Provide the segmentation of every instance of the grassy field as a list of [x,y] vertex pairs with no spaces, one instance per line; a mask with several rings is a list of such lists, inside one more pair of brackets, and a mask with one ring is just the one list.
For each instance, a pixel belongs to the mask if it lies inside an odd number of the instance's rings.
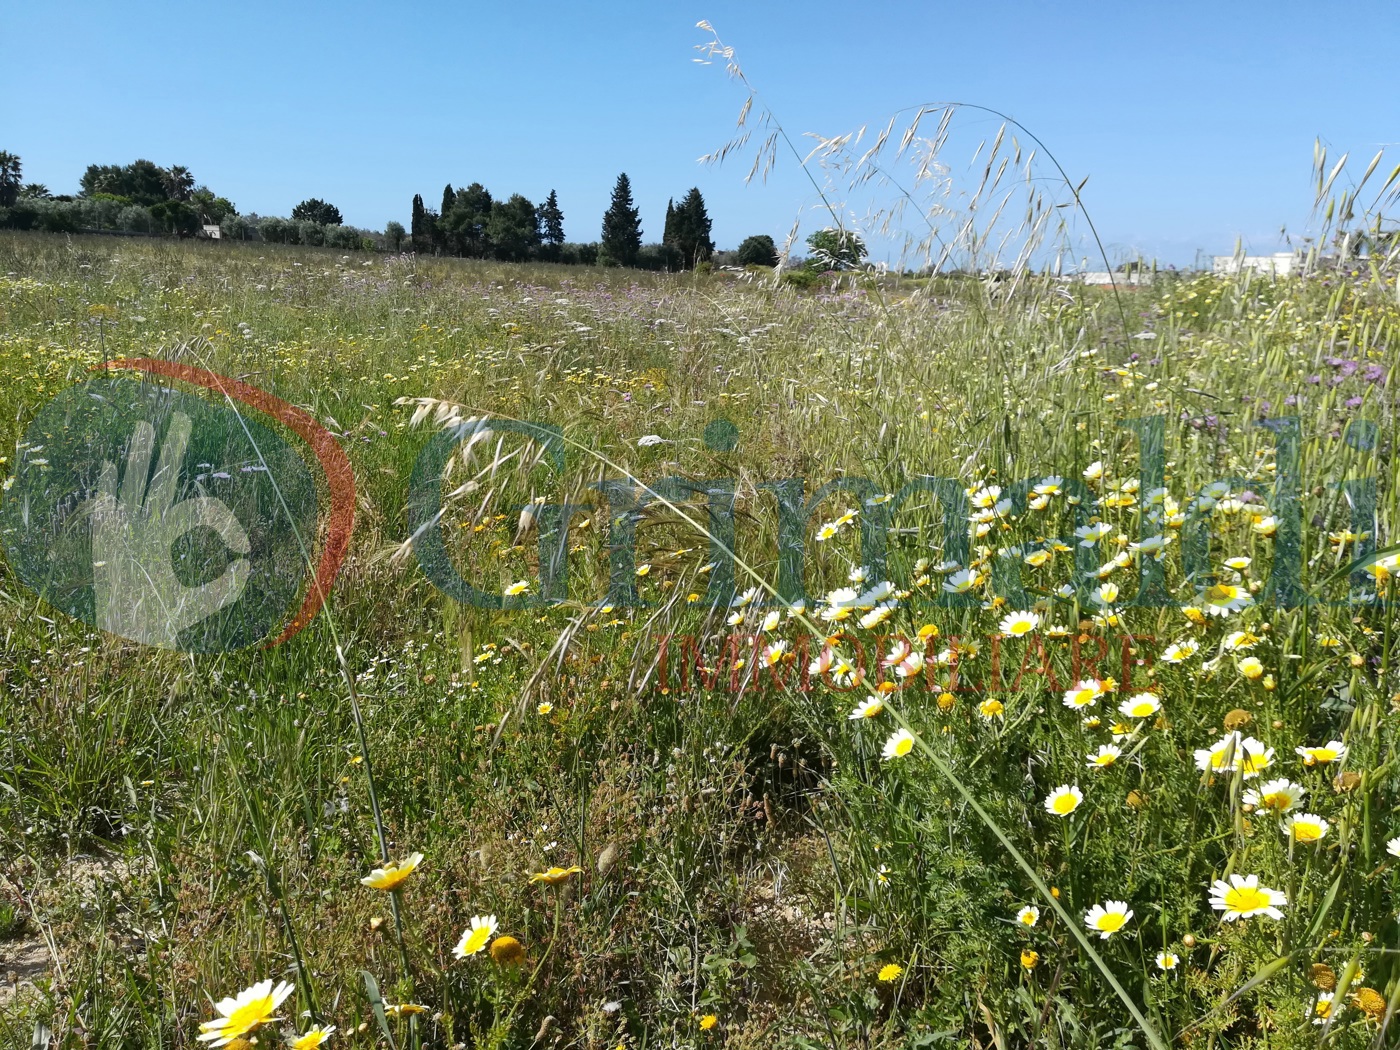
[[[15,444],[44,402],[117,356],[171,358],[243,380],[307,410],[335,433],[355,472],[357,527],[327,610],[283,645],[195,655],[130,644],[56,611],[0,568],[0,1046],[191,1047],[221,1000],[266,979],[294,986],[256,1038],[273,1047],[326,1024],[335,1047],[1356,1047],[1394,1045],[1400,988],[1400,811],[1393,591],[1400,300],[1369,272],[1284,280],[1175,275],[1122,297],[1035,279],[1008,293],[948,277],[917,283],[852,277],[803,294],[754,279],[482,264],[278,248],[13,234],[0,237],[0,415],[7,472],[37,453]],[[563,469],[540,443],[500,428],[456,457],[444,491],[446,545],[463,577],[485,592],[529,589],[496,610],[452,600],[425,578],[409,546],[409,478],[419,454],[444,425],[473,416],[558,426]],[[538,503],[575,505],[567,543],[567,587],[542,600]],[[421,852],[422,862],[391,891],[362,884],[373,869]],[[497,928],[461,946],[464,930],[491,915]]]

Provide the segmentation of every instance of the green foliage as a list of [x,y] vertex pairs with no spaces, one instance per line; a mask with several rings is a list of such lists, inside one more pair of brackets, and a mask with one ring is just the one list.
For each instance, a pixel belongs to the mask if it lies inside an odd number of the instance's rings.
[[478,181],[456,192],[451,212],[441,215],[440,224],[444,237],[457,254],[470,258],[485,258],[491,254],[492,242],[489,228],[495,203],[490,192]]
[[754,265],[770,267],[776,266],[779,261],[779,255],[773,238],[767,234],[750,236],[740,244],[737,255],[737,263],[742,266]]
[[810,235],[806,240],[810,253],[807,266],[820,270],[844,270],[858,267],[866,256],[866,247],[861,237],[853,231],[831,228],[827,228]]
[[166,200],[151,206],[150,212],[156,232],[184,237],[192,236],[200,227],[200,218],[198,212],[187,202],[176,200]]
[[610,204],[603,218],[600,245],[600,261],[605,265],[631,266],[635,264],[642,245],[642,230],[638,210],[633,201],[630,183],[626,173],[620,173],[613,189]]
[[683,199],[679,207],[672,209],[668,203],[667,232],[665,243],[675,247],[680,254],[683,268],[695,268],[699,263],[708,261],[715,248],[710,236],[712,226],[699,188],[692,188]]
[[429,227],[427,215],[421,195],[415,194],[412,204],[410,234],[411,245],[414,252],[424,251],[432,242],[433,234]]
[[551,189],[544,203],[539,208],[538,221],[544,253],[544,257],[557,260],[565,240],[563,224],[564,216],[560,209],[555,191]]
[[127,165],[89,165],[80,180],[81,191],[86,197],[96,193],[105,193],[127,198],[137,204],[148,207],[171,199],[169,172],[149,160],[139,159]]
[[293,221],[308,222],[323,226],[332,225],[341,225],[343,221],[340,211],[333,205],[316,198],[311,198],[301,202],[292,210],[291,217]]
[[395,252],[400,251],[406,235],[406,231],[401,223],[391,220],[386,224],[384,233],[389,249]]
[[487,235],[496,259],[519,262],[527,260],[542,242],[536,206],[521,194],[514,194],[507,201],[494,201],[487,227]]
[[0,151],[0,207],[10,208],[14,205],[19,196],[22,183],[22,162],[19,156],[7,151]]

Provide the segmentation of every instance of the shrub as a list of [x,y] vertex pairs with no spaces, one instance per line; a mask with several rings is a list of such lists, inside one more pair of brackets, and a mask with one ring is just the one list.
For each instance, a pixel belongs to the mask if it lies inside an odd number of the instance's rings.
[[132,233],[150,233],[154,224],[149,209],[140,205],[132,205],[122,209],[117,218],[117,222],[122,230]]
[[779,263],[779,256],[773,237],[766,235],[755,235],[747,238],[740,245],[737,255],[737,263],[742,266],[753,265],[772,267]]

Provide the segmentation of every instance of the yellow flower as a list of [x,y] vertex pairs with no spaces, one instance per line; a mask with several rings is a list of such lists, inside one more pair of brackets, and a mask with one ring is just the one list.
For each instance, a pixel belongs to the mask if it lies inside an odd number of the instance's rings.
[[293,992],[293,986],[283,980],[275,988],[271,980],[264,980],[240,992],[234,997],[228,997],[215,1004],[215,1008],[221,1016],[211,1021],[201,1023],[198,1041],[209,1042],[215,1047],[225,1046],[255,1030],[262,1025],[276,1019],[275,1012],[281,1004]]
[[481,951],[495,933],[498,923],[495,915],[471,917],[469,927],[463,934],[453,953],[458,959],[464,959]]
[[360,880],[362,884],[374,888],[388,891],[396,888],[406,880],[415,870],[423,859],[423,854],[416,852],[399,862],[388,862],[381,868],[375,868],[369,875]]
[[291,1043],[292,1050],[313,1050],[325,1043],[336,1030],[335,1026],[319,1026],[314,1026]]
[[1281,831],[1298,843],[1311,844],[1317,843],[1326,835],[1329,828],[1328,822],[1320,816],[1310,813],[1302,813],[1286,818],[1281,825]]
[[1316,747],[1295,747],[1295,752],[1303,758],[1304,765],[1311,766],[1331,763],[1345,757],[1347,749],[1341,742],[1334,740],[1325,745]]
[[425,1013],[429,1010],[425,1005],[413,1003],[394,1004],[384,1003],[384,1011],[386,1015],[397,1018]]
[[540,715],[547,715],[551,713],[553,709],[552,702],[544,701],[537,705],[537,713]]
[[554,866],[543,872],[531,874],[529,879],[530,883],[543,883],[547,885],[553,885],[566,881],[576,874],[581,873],[582,868],[578,866],[573,866],[566,868]]
[[874,718],[881,714],[884,709],[883,700],[878,696],[870,696],[867,700],[860,703],[848,714],[848,719],[855,721]]
[[1095,904],[1085,916],[1085,923],[1088,928],[1099,933],[1100,939],[1106,940],[1122,929],[1134,914],[1125,902],[1109,900],[1102,904]]
[[1000,717],[1004,715],[1004,706],[1002,702],[994,698],[989,698],[979,703],[979,713],[983,718],[990,719],[996,717]]
[[914,737],[908,729],[899,729],[888,738],[883,749],[883,756],[885,760],[905,757],[912,751],[914,744]]
[[1084,798],[1078,786],[1062,785],[1050,793],[1045,800],[1044,804],[1045,808],[1050,814],[1062,817],[1066,817],[1073,813],[1079,806]]
[[1353,1004],[1365,1014],[1370,1021],[1379,1022],[1383,1017],[1387,1008],[1387,1002],[1384,996],[1372,988],[1362,987],[1353,992],[1351,999]]
[[1039,908],[1033,906],[1023,906],[1017,914],[1017,922],[1027,927],[1034,927],[1037,923],[1040,916]]
[[1024,949],[1020,955],[1020,962],[1023,968],[1030,970],[1035,968],[1039,961],[1039,954],[1035,951],[1031,949]]
[[516,938],[507,935],[494,939],[489,950],[493,960],[500,965],[517,965],[525,958],[525,951],[522,944]]
[[898,964],[892,963],[887,964],[879,971],[878,978],[881,982],[891,983],[897,980],[904,972],[903,967]]
[[1244,677],[1250,680],[1254,680],[1260,678],[1264,672],[1264,668],[1262,662],[1257,658],[1250,656],[1238,661],[1237,668]]
[[699,1020],[699,1026],[702,1031],[708,1031],[716,1027],[718,1023],[718,1017],[714,1014],[706,1014]]

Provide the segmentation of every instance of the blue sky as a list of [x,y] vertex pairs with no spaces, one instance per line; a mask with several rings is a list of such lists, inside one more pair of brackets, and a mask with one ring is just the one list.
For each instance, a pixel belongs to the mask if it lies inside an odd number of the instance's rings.
[[[1400,52],[1400,8],[1391,3],[959,3],[886,4],[725,2],[417,4],[247,2],[239,5],[75,2],[7,4],[5,57],[0,64],[0,147],[22,155],[26,178],[71,193],[85,165],[147,159],[184,166],[243,211],[285,215],[303,197],[330,199],[354,225],[379,228],[391,218],[407,223],[414,192],[435,206],[445,185],[480,181],[499,197],[518,191],[537,201],[556,188],[570,240],[595,240],[616,174],[629,172],[648,241],[659,237],[666,202],[696,184],[706,196],[719,247],[732,247],[752,232],[783,237],[797,217],[816,229],[815,193],[789,156],[765,185],[743,183],[750,155],[714,168],[695,161],[730,137],[744,93],[718,65],[696,65],[697,20],[709,19],[789,133],[842,134],[923,102],[956,100],[996,107],[1019,119],[1053,150],[1074,180],[1089,177],[1083,198],[1112,253],[1139,252],[1189,266],[1197,251],[1275,250],[1281,225],[1302,233],[1311,203],[1312,142],[1320,136],[1334,155],[1351,150],[1358,173],[1380,145],[1400,141],[1400,108],[1387,57]],[[964,176],[978,138],[995,133],[995,120],[960,115],[947,159],[955,180]]]

